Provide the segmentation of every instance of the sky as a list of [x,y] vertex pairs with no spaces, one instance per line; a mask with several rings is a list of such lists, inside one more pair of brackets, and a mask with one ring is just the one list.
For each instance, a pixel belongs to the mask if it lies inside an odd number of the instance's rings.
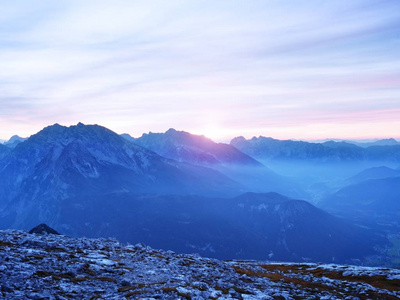
[[195,1],[75,0],[14,0],[0,2],[0,139],[7,139],[16,134],[27,137],[52,124],[72,125],[78,123],[99,124],[119,133],[128,133],[135,137],[148,132],[163,132],[171,128],[205,135],[217,141],[227,141],[236,136],[252,137],[262,135],[281,139],[368,138],[400,138],[400,0],[338,0],[332,1],[298,0]]

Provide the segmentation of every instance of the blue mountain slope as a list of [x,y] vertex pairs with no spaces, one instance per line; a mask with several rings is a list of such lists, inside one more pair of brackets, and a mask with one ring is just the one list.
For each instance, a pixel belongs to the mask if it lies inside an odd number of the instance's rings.
[[2,144],[0,144],[0,160],[10,152],[10,149],[4,145]]
[[247,154],[254,156],[255,158],[268,159],[278,159],[283,160],[287,159],[292,160],[304,160],[320,162],[328,162],[355,161],[362,160],[363,156],[363,148],[350,144],[342,142],[311,143],[302,141],[282,140],[278,140],[271,138],[261,137],[253,137],[252,139],[248,140],[242,137],[238,137],[233,139],[230,144]]
[[170,194],[231,195],[238,194],[241,186],[215,170],[191,165],[164,158],[151,151],[128,142],[115,133],[101,126],[77,124],[77,126],[65,127],[56,124],[46,128],[15,147],[9,154],[0,161],[0,208],[7,208],[6,213],[8,220],[4,225],[23,226],[28,205],[34,208],[57,205],[58,201],[75,196],[100,194],[121,191],[137,193]]
[[132,139],[135,143],[153,151],[165,157],[171,158],[179,161],[186,162],[198,165],[207,165],[221,164],[249,166],[262,166],[259,162],[230,145],[221,143],[216,143],[209,139],[203,136],[195,135],[182,131],[177,131],[174,129],[170,129],[164,133],[153,133],[143,134],[142,137],[136,139]]
[[321,202],[320,206],[325,209],[337,215],[353,219],[369,226],[387,226],[390,231],[397,232],[400,227],[400,220],[399,216],[400,208],[400,177],[391,177],[387,178],[375,179],[366,180],[356,184],[350,185],[341,189]]
[[364,170],[352,177],[346,181],[350,184],[362,183],[361,182],[372,179],[381,179],[391,177],[399,177],[400,175],[400,170],[393,169],[385,166],[379,166],[381,167],[377,167],[369,168]]
[[155,133],[143,134],[139,139],[133,139],[126,135],[124,136],[131,141],[155,152],[162,156],[176,160],[196,165],[212,168],[222,173],[245,186],[248,191],[261,192],[277,192],[294,197],[304,197],[305,193],[295,184],[288,178],[278,175],[267,167],[248,155],[240,151],[231,145],[220,143],[216,143],[209,139],[203,136],[195,135],[182,131],[178,131],[170,129],[164,133]]
[[10,148],[14,148],[15,147],[20,143],[24,142],[27,139],[25,138],[20,137],[17,135],[12,136],[8,141],[3,144]]
[[286,260],[295,261],[306,261],[344,262],[353,259],[360,259],[375,253],[373,247],[378,243],[385,243],[383,239],[370,232],[338,219],[304,201],[291,199],[275,193],[263,194],[248,193],[238,197],[227,199],[192,196],[146,196],[117,193],[101,196],[69,199],[62,202],[62,210],[56,225],[70,234],[96,237],[105,236],[113,236],[130,243],[143,242],[157,248],[170,249],[183,253],[199,253],[206,256],[224,259],[233,258]]
[[352,143],[359,146],[366,148],[366,147],[377,146],[388,146],[399,145],[399,142],[396,140],[392,138],[388,138],[390,139],[381,139],[376,141],[370,142],[365,142],[349,141],[349,143]]
[[300,141],[286,140],[279,140],[260,136],[247,140],[241,136],[234,139],[229,143],[241,151],[258,159],[269,160],[300,160],[319,163],[342,163],[351,162],[374,161],[384,161],[394,163],[400,163],[400,146],[398,143],[390,145],[376,145],[364,148],[347,142],[335,142],[331,141],[323,143],[313,143]]
[[367,168],[386,166],[384,167],[394,168],[398,167],[400,163],[400,145],[382,146],[374,146],[365,148],[345,142],[336,142],[330,141],[323,143],[315,143],[287,140],[278,140],[270,138],[260,137],[247,140],[241,136],[232,140],[231,144],[245,153],[254,157],[269,166],[273,171],[286,176],[291,176],[295,182],[307,192],[309,196],[303,197],[315,203],[318,203],[329,195],[335,192],[339,189],[349,184],[347,179],[354,176]]

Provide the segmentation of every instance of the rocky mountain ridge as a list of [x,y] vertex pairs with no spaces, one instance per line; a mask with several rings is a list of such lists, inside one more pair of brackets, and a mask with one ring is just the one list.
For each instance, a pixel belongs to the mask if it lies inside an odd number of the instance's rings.
[[260,167],[263,165],[251,157],[243,153],[231,145],[222,143],[216,143],[204,136],[194,135],[187,132],[174,130],[172,128],[164,133],[152,133],[144,134],[139,138],[131,139],[134,143],[151,150],[162,156],[184,162],[203,165],[224,164],[230,164],[246,166],[256,166]]
[[398,299],[400,295],[400,270],[341,265],[276,263],[264,261],[223,261],[201,257],[197,255],[179,254],[169,251],[155,250],[142,244],[132,245],[121,244],[117,240],[104,239],[71,238],[66,236],[49,234],[40,235],[14,230],[0,231],[0,294],[3,299],[60,299],[198,299],[242,299],[246,300],[273,299]]

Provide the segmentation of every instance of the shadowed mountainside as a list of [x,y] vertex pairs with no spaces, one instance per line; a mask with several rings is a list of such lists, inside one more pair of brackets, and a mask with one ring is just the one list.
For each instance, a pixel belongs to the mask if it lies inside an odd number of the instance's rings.
[[10,152],[0,160],[0,209],[7,208],[2,214],[2,222],[3,228],[10,226],[21,226],[31,213],[45,219],[48,210],[52,212],[48,217],[56,217],[57,211],[51,208],[57,208],[62,200],[73,197],[83,197],[91,195],[101,195],[114,192],[153,193],[154,194],[187,194],[223,196],[236,195],[242,192],[240,185],[217,171],[211,169],[178,162],[164,158],[151,151],[127,141],[115,133],[101,126],[80,124],[76,126],[64,127],[57,124],[47,127],[18,145]]
[[51,224],[56,228],[63,228],[64,232],[77,236],[83,235],[92,237],[113,236],[123,241],[132,243],[143,242],[153,247],[173,250],[181,253],[196,252],[206,256],[224,259],[232,258],[251,259],[268,259],[300,261],[349,262],[364,261],[365,256],[377,254],[373,248],[377,244],[384,244],[386,240],[378,236],[374,232],[356,227],[323,211],[304,201],[291,199],[275,193],[263,194],[248,193],[234,198],[210,198],[195,196],[157,196],[120,193],[93,197],[67,199],[61,203],[61,210],[57,220],[53,220]]
[[392,229],[397,231],[400,226],[399,216],[400,208],[400,177],[388,177],[390,178],[372,179],[363,181],[359,183],[347,186],[323,200],[319,206],[337,215],[341,216],[374,226],[379,224],[391,227],[396,226]]

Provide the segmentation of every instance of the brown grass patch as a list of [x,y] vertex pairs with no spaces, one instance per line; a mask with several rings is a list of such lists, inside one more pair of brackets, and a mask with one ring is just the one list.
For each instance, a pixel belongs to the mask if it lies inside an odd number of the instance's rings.
[[259,266],[268,271],[280,271],[286,273],[292,272],[298,274],[311,274],[316,277],[325,277],[336,280],[342,280],[353,282],[367,283],[375,287],[375,288],[386,289],[390,291],[400,291],[400,279],[389,280],[383,275],[367,276],[369,275],[347,276],[342,275],[344,272],[340,270],[328,270],[320,268],[310,269],[310,266],[306,265],[261,265]]
[[75,274],[71,272],[66,272],[68,273],[57,274],[62,278],[67,279],[71,279],[75,278]]
[[[385,289],[391,291],[400,291],[400,280],[389,280],[383,275],[370,276],[366,275],[352,276],[344,276],[343,271],[331,270],[327,270],[319,268],[309,270],[310,266],[304,265],[259,265],[268,272],[260,272],[242,268],[237,266],[233,267],[236,272],[240,274],[245,274],[250,277],[254,276],[267,278],[275,282],[291,283],[295,285],[300,286],[305,289],[316,291],[326,291],[338,296],[345,294],[346,295],[350,294],[341,287],[333,287],[317,282],[311,282],[296,278],[288,277],[284,273],[309,274],[320,278],[324,276],[331,279],[351,282],[366,283],[376,288]],[[398,299],[397,297],[372,291],[368,291],[368,294],[364,295],[353,295],[363,299]]]
[[98,277],[94,279],[96,280],[106,282],[118,283],[117,282],[117,280],[113,278],[105,277]]
[[300,286],[303,288],[308,289],[322,291],[327,291],[336,294],[335,292],[336,288],[320,283],[311,282],[296,278],[287,277],[280,273],[272,273],[256,272],[251,270],[245,269],[235,266],[233,266],[235,271],[240,274],[245,274],[248,276],[264,277],[276,282],[282,281],[286,283],[291,283],[295,285]]
[[65,249],[57,247],[50,247],[52,248],[47,248],[43,250],[47,252],[49,253],[52,252],[65,252]]
[[37,271],[33,274],[39,277],[46,277],[53,276],[54,274],[50,272],[46,271],[38,270],[40,271]]
[[87,280],[91,278],[84,276],[86,277],[76,277],[72,279],[71,278],[71,282],[75,283],[79,283]]
[[128,291],[137,289],[137,287],[131,286],[125,286],[118,288],[118,292],[126,292]]
[[375,288],[386,289],[390,291],[400,291],[400,280],[398,279],[388,280],[386,276],[382,275],[376,275],[372,276],[364,275],[358,275],[354,276],[348,275],[344,276],[342,271],[334,271],[318,269],[308,271],[316,277],[320,277],[324,276],[333,279],[350,281],[351,282],[361,282],[369,284]]
[[178,293],[178,289],[177,291],[176,287],[164,287],[160,289],[163,290],[161,291],[168,293],[173,292]]
[[13,244],[9,242],[1,241],[0,242],[0,247],[9,247],[13,246]]

